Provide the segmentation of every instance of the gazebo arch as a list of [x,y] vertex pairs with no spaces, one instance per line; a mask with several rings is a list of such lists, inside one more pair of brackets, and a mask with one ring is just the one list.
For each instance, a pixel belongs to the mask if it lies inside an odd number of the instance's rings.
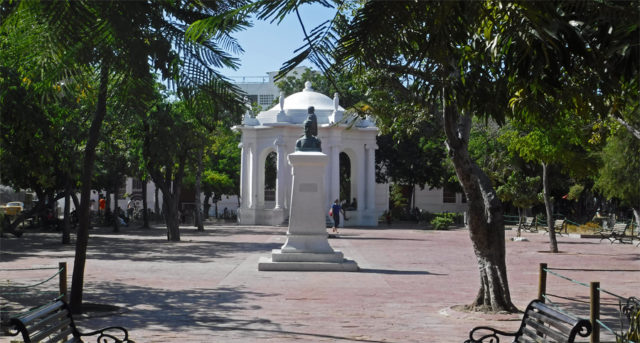
[[[241,180],[241,205],[238,211],[238,221],[242,224],[280,225],[288,220],[291,191],[291,168],[287,162],[287,155],[295,151],[295,142],[303,133],[303,122],[307,116],[307,108],[314,105],[318,123],[318,137],[322,142],[322,151],[330,157],[325,174],[326,210],[340,194],[339,155],[342,151],[349,157],[351,166],[351,198],[357,198],[358,208],[349,215],[349,225],[368,226],[377,226],[377,219],[382,211],[375,208],[375,156],[377,128],[370,120],[344,114],[344,109],[340,107],[337,92],[333,99],[312,90],[310,82],[307,82],[303,91],[290,95],[286,99],[281,95],[279,104],[268,110],[260,113],[255,117],[246,114],[242,124],[233,128],[242,133]],[[265,188],[265,160],[271,151],[277,154],[276,190],[274,203],[264,200]]]

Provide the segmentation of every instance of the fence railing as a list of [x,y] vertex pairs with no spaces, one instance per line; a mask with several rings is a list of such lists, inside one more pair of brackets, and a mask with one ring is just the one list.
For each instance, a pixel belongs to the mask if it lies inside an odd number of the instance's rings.
[[[602,328],[616,337],[616,342],[633,343],[640,343],[640,300],[635,297],[624,297],[601,288],[599,281],[592,281],[588,283],[576,280],[561,274],[557,271],[566,270],[575,270],[577,269],[548,268],[547,263],[541,263],[539,267],[539,276],[538,299],[555,307],[562,312],[560,306],[552,301],[550,297],[555,297],[576,302],[586,302],[583,300],[552,294],[547,292],[547,280],[549,275],[565,280],[579,286],[589,288],[589,318],[593,326],[593,330],[590,339],[590,343],[600,343],[600,329]],[[601,293],[604,293],[618,300],[620,327],[618,332],[601,320]],[[640,272],[640,270],[622,270],[619,272]],[[587,269],[580,269],[580,271],[590,271]]]

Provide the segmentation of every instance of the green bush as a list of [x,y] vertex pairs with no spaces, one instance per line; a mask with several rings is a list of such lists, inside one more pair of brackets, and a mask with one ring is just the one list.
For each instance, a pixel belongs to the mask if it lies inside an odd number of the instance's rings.
[[436,231],[437,230],[447,229],[447,228],[455,223],[462,224],[463,220],[462,214],[456,213],[450,213],[446,212],[444,213],[437,213],[433,214],[433,218],[430,223]]

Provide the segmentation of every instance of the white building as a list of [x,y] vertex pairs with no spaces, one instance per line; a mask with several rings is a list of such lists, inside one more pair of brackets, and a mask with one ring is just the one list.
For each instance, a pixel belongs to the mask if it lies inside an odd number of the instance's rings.
[[[332,100],[327,96],[313,91],[311,83],[307,82],[303,91],[290,95],[285,99],[281,95],[279,104],[268,110],[260,113],[255,118],[247,114],[242,125],[233,127],[242,133],[241,182],[240,189],[241,206],[238,210],[238,219],[241,224],[280,225],[288,219],[291,194],[291,168],[287,162],[286,156],[295,151],[295,142],[303,133],[303,123],[308,114],[307,110],[309,106],[314,106],[318,124],[318,137],[322,143],[322,151],[330,157],[325,172],[325,207],[322,211],[327,211],[334,199],[340,198],[340,154],[345,153],[350,165],[349,196],[357,198],[358,204],[357,208],[347,214],[350,226],[376,226],[379,216],[388,206],[388,191],[383,191],[379,200],[375,191],[379,189],[375,181],[375,156],[377,128],[371,121],[350,117],[344,117],[344,109],[340,107],[337,93]],[[276,163],[276,175],[275,190],[266,189],[266,167],[269,155],[275,153]]]
[[[274,79],[278,72],[277,71],[267,72],[265,76],[252,76],[238,77],[234,78],[234,84],[240,89],[247,94],[247,97],[250,103],[256,103],[264,108],[268,108],[272,106],[274,99],[279,99],[280,90],[276,85]],[[307,67],[296,67],[286,75],[301,76]]]

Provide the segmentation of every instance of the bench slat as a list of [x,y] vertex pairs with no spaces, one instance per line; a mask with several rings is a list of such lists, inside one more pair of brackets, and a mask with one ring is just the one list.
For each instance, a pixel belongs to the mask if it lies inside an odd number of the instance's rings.
[[578,319],[574,318],[556,310],[548,306],[543,303],[535,302],[531,304],[533,308],[535,308],[541,312],[542,312],[547,316],[552,318],[566,323],[574,327],[579,321]]
[[67,318],[60,321],[54,325],[48,327],[37,334],[32,336],[32,341],[37,342],[38,342],[49,336],[50,336],[63,329],[67,328],[67,330],[73,330],[70,326],[71,320]]
[[[551,326],[546,326],[542,323],[534,319],[528,318],[525,320],[525,324],[533,329],[537,332],[542,333],[546,337],[550,338],[559,342],[564,341],[568,335],[554,330]],[[549,323],[547,320],[545,323]]]
[[46,343],[56,343],[60,341],[62,339],[67,337],[73,333],[73,329],[70,327],[67,328],[67,329],[61,332],[57,335],[48,340]]
[[56,302],[48,306],[46,306],[38,310],[31,314],[29,314],[23,317],[18,318],[22,323],[27,324],[35,319],[39,317],[45,316],[54,311],[64,306],[64,303],[60,302]]
[[530,318],[531,317],[549,324],[559,331],[568,336],[571,332],[572,328],[566,325],[562,322],[557,319],[555,319],[551,317],[542,315],[538,312],[533,312],[529,313]]
[[522,328],[522,336],[518,337],[517,342],[522,343],[535,343],[543,340],[536,332],[532,330],[527,327],[523,327],[525,328]]
[[68,311],[60,311],[55,313],[54,313],[49,316],[44,318],[39,321],[34,320],[29,324],[33,325],[25,325],[29,331],[34,332],[41,330],[47,330],[46,327],[51,325],[55,325],[55,323],[68,316]]

